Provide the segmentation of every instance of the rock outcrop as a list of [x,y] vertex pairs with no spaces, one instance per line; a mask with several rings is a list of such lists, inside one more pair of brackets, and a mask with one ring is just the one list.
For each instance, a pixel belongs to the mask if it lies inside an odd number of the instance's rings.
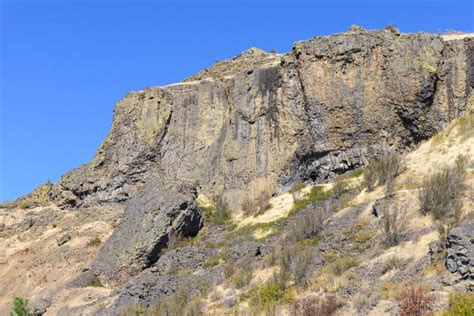
[[269,54],[257,49],[251,49],[228,61],[220,62],[180,83],[130,93],[116,105],[112,130],[91,162],[65,175],[53,191],[54,200],[68,206],[126,201],[139,191],[147,174],[159,173],[170,178],[196,182],[203,192],[217,194],[225,190],[245,187],[252,179],[275,174],[283,184],[297,179],[322,180],[364,164],[373,157],[387,150],[403,150],[432,135],[456,116],[473,109],[474,61],[474,42],[471,37],[447,42],[440,36],[422,33],[400,35],[392,30],[372,31],[358,29],[350,32],[316,38],[294,44],[293,51],[285,55]]
[[365,164],[371,159],[388,151],[403,151],[430,137],[457,116],[474,108],[473,88],[474,84],[474,40],[470,38],[446,42],[441,36],[422,33],[401,35],[392,29],[377,31],[355,29],[350,32],[316,38],[296,43],[290,53],[282,55],[251,49],[228,61],[220,62],[180,83],[130,93],[116,105],[111,131],[91,162],[67,173],[51,191],[51,199],[64,206],[73,207],[129,201],[121,223],[99,254],[94,269],[104,283],[123,281],[157,261],[163,248],[167,247],[172,233],[179,238],[196,234],[202,225],[201,216],[195,201],[198,193],[216,196],[231,190],[244,189],[254,179],[269,177],[277,178],[282,186],[297,181],[321,181]]
[[196,201],[197,196],[195,188],[191,185],[167,179],[153,177],[148,179],[143,188],[129,203],[120,224],[102,248],[93,267],[93,271],[100,276],[104,284],[111,282],[121,282],[136,274],[140,271],[150,266],[157,261],[162,249],[169,248],[174,240],[178,240],[184,237],[193,237],[198,233],[203,223],[201,214]]
[[474,221],[470,222],[471,223],[456,227],[449,232],[446,243],[447,253],[446,266],[450,272],[459,274],[463,278],[470,279],[474,279]]

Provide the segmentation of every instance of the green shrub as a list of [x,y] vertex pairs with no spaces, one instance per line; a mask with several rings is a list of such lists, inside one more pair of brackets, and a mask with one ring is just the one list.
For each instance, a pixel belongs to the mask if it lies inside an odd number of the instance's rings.
[[446,316],[474,316],[474,294],[462,293],[455,293],[450,295],[449,300],[449,308],[441,315]]
[[258,298],[258,305],[260,310],[263,310],[270,306],[282,303],[284,295],[284,290],[282,286],[279,282],[273,281],[264,285],[259,289],[257,294]]
[[289,191],[289,193],[294,193],[300,191],[306,187],[307,185],[305,183],[301,183],[302,182],[298,183],[295,183]]
[[221,256],[219,255],[216,256],[210,259],[203,264],[203,268],[211,268],[216,266],[220,264],[221,262]]
[[222,196],[214,200],[211,206],[201,208],[204,214],[205,218],[215,225],[224,225],[228,223],[231,219],[231,212],[228,204]]
[[28,299],[21,297],[15,297],[12,305],[12,309],[9,315],[12,316],[28,316],[27,303],[28,305]]
[[311,189],[308,193],[308,194],[304,196],[304,198],[295,201],[293,206],[289,214],[293,214],[298,212],[307,206],[311,204],[319,201],[323,201],[329,198],[333,195],[333,191],[332,190],[328,190],[326,191],[323,186],[316,185],[311,188]]
[[30,203],[29,203],[25,201],[20,203],[20,208],[23,209],[27,209],[31,208],[31,207]]
[[102,283],[100,281],[97,277],[93,277],[92,279],[87,282],[86,286],[89,287],[103,287]]
[[235,275],[231,278],[231,282],[235,284],[236,288],[239,289],[246,287],[250,282],[253,276],[252,271],[239,271],[238,273],[234,274]]
[[365,169],[365,167],[360,167],[358,168],[353,170],[346,175],[347,179],[354,178],[361,176],[364,173]]
[[333,265],[333,270],[332,268],[333,273],[337,275],[341,275],[346,271],[353,267],[355,267],[359,265],[359,260],[355,258],[345,257],[344,258],[340,258],[335,261]]
[[368,241],[372,238],[372,233],[366,230],[358,230],[358,231],[354,233],[354,234],[351,238],[352,241],[358,243],[358,244],[362,244]]
[[466,168],[468,161],[467,157],[459,155],[456,160],[455,165],[450,168],[446,168],[424,180],[418,195],[418,199],[420,204],[420,212],[425,215],[429,213],[437,220],[443,220],[449,217],[454,217],[456,221],[460,220],[462,207],[462,197],[467,188],[466,181]]

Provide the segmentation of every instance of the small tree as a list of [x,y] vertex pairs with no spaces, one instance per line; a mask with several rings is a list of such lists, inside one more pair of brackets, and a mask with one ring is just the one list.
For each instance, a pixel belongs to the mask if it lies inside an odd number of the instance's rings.
[[28,316],[27,303],[28,305],[28,299],[21,297],[15,297],[14,301],[13,302],[12,309],[10,313],[10,316]]

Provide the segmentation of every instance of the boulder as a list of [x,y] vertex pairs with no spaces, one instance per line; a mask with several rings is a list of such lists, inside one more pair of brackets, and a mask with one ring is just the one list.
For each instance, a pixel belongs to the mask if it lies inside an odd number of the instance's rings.
[[66,243],[71,239],[71,235],[67,234],[66,234],[62,236],[57,240],[57,245],[60,246],[61,246]]
[[474,221],[471,222],[452,229],[448,234],[446,244],[447,251],[446,266],[449,271],[453,273],[458,273],[462,278],[473,279],[474,277]]
[[168,247],[171,241],[176,241],[184,237],[196,236],[203,224],[203,220],[196,200],[197,192],[194,185],[160,177],[153,177],[148,179],[141,191],[129,202],[120,224],[101,249],[92,268],[104,284],[112,282],[121,282],[150,266],[158,260],[163,249]]
[[28,308],[31,314],[32,315],[36,316],[40,316],[45,314],[50,304],[47,300],[43,299],[38,299],[40,300],[36,300],[30,303]]

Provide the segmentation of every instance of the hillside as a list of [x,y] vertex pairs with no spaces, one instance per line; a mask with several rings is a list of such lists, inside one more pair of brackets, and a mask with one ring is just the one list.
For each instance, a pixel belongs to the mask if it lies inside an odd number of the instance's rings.
[[473,211],[474,153],[474,36],[448,37],[423,33],[401,34],[394,27],[373,32],[354,27],[348,32],[296,42],[291,52],[279,55],[252,48],[233,58],[219,63],[176,84],[131,92],[116,105],[112,129],[91,162],[64,175],[58,184],[45,184],[27,196],[0,206],[0,314],[7,313],[15,297],[28,297],[30,310],[38,315],[141,315],[202,315],[244,314],[297,315],[358,314],[397,315],[406,308],[407,297],[422,296],[428,309],[435,312],[446,310],[457,296],[474,289]]

